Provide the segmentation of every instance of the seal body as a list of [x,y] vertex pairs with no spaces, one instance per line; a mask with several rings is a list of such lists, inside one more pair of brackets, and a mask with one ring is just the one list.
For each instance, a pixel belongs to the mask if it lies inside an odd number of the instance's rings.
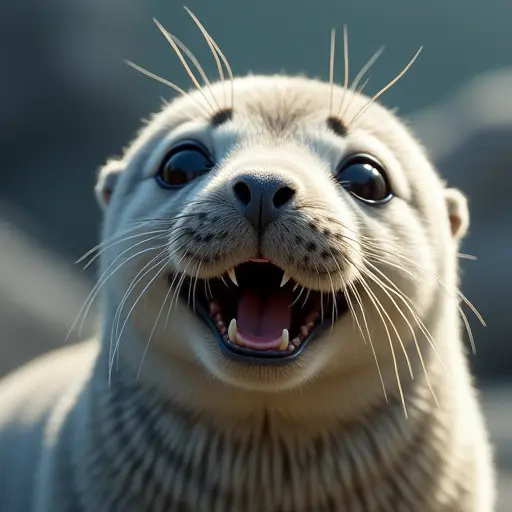
[[[149,124],[120,159],[110,161],[101,172],[96,191],[105,209],[104,244],[101,251],[102,329],[97,340],[51,354],[9,376],[0,385],[0,506],[2,511],[269,511],[349,511],[491,512],[494,502],[494,478],[486,430],[468,369],[459,320],[457,249],[468,223],[465,199],[439,179],[420,145],[393,114],[360,94],[313,80],[278,76],[242,78],[215,84],[170,103]],[[233,100],[208,112],[209,99],[222,103],[222,95]],[[331,106],[341,102],[340,115]]]

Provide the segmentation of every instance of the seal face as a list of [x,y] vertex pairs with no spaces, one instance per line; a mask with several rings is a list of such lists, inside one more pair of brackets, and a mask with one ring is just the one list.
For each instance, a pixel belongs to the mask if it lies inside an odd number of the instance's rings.
[[[109,288],[109,302],[117,308],[111,342],[114,355],[127,337],[143,341],[149,354],[170,353],[175,358],[199,362],[210,373],[233,384],[259,388],[300,385],[326,371],[349,371],[355,365],[377,365],[401,351],[411,372],[406,339],[432,307],[437,282],[439,250],[429,240],[444,240],[454,249],[443,186],[415,140],[389,111],[354,92],[309,79],[280,76],[239,78],[211,85],[170,103],[151,122],[121,160],[109,163],[101,173],[98,189],[106,207],[105,238],[129,231],[133,235],[102,255],[103,272],[108,275],[122,252],[133,264],[121,266],[113,278],[119,286]],[[219,103],[227,85],[232,85],[232,105],[209,109],[207,93]],[[332,102],[347,106],[345,116],[334,116]],[[461,218],[459,206],[453,218]]]
[[[315,289],[303,287],[298,296],[293,295],[300,285],[283,269],[259,255],[239,264],[222,275],[208,280],[186,277],[179,293],[185,301],[192,295],[191,306],[215,334],[224,353],[241,360],[273,363],[290,361],[299,355],[310,340],[349,309],[343,291],[325,295]],[[234,204],[257,232],[259,240],[269,225],[287,209],[292,210],[296,189],[282,180],[249,174],[236,178],[232,184]],[[334,177],[338,184],[355,198],[368,205],[381,206],[390,201],[393,196],[389,182],[381,165],[370,155],[358,154],[345,159],[335,169]],[[164,159],[156,175],[156,181],[164,189],[184,188],[213,169],[215,165],[214,158],[202,144],[193,140],[177,143]],[[215,235],[195,235],[195,242],[209,243]],[[324,258],[334,257],[334,253],[327,248],[323,254]],[[307,249],[313,252],[316,248],[316,242],[309,242]],[[173,276],[169,274],[169,285],[173,285]]]

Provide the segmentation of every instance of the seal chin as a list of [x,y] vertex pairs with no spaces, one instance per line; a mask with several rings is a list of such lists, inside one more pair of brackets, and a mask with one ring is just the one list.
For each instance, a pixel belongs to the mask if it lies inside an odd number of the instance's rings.
[[186,277],[179,295],[212,331],[218,340],[221,351],[227,356],[240,361],[261,364],[282,364],[297,359],[310,342],[321,334],[324,329],[332,327],[333,322],[349,309],[343,291],[333,295],[302,287],[278,267],[265,259],[246,262],[216,278],[205,280]]

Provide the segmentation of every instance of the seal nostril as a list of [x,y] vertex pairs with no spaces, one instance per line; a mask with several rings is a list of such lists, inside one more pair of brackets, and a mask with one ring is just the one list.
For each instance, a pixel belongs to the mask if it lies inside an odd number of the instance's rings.
[[273,199],[273,203],[274,207],[279,208],[287,203],[293,198],[295,194],[295,190],[286,186],[279,189],[274,195]]
[[243,182],[240,181],[234,184],[233,189],[237,198],[247,207],[251,201],[251,192],[249,186]]

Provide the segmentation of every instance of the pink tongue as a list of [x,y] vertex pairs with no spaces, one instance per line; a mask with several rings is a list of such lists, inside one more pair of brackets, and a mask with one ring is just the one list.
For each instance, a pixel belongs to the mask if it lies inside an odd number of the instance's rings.
[[237,329],[238,335],[243,342],[244,346],[255,349],[266,350],[277,349],[281,343],[282,331],[286,329],[290,330],[292,310],[290,307],[293,301],[292,293],[280,290],[277,294],[264,301],[260,294],[249,291],[244,292],[239,302],[236,320],[237,320]]

